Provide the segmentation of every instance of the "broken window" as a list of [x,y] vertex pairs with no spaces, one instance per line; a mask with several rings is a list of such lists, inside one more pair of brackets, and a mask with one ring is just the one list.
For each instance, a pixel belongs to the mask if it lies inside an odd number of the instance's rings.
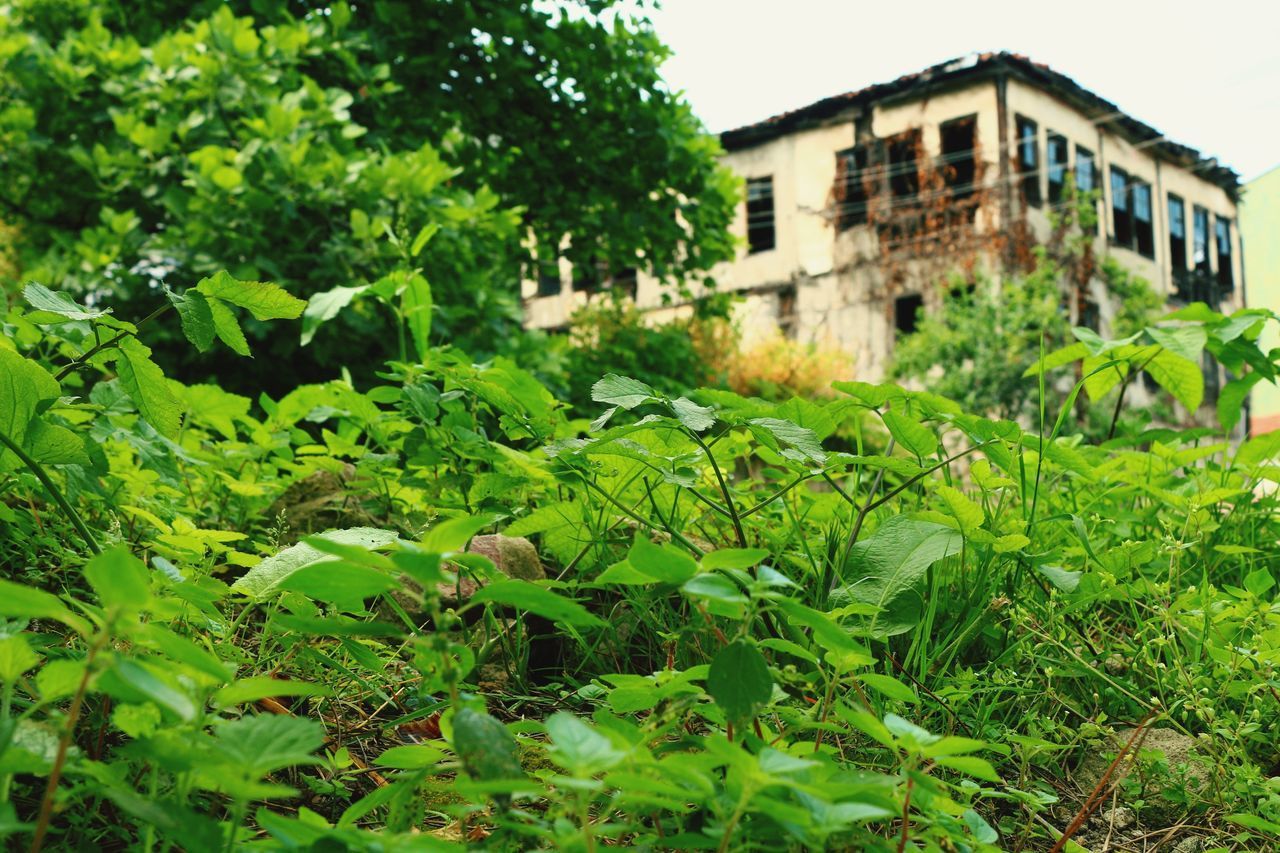
[[795,286],[789,286],[778,291],[778,323],[783,336],[794,340],[797,330],[797,292]]
[[1059,133],[1049,132],[1047,138],[1047,174],[1048,200],[1051,205],[1061,204],[1065,189],[1065,184],[1068,161],[1068,140]]
[[1036,122],[1020,115],[1016,117],[1017,141],[1017,164],[1021,179],[1021,186],[1024,200],[1031,206],[1039,207],[1041,203],[1039,164],[1038,129]]
[[897,135],[888,140],[889,180],[890,191],[895,202],[911,201],[917,198],[920,185],[917,158],[920,145],[921,133],[918,127]]
[[1193,267],[1198,272],[1206,274],[1211,273],[1211,268],[1208,249],[1208,211],[1200,206],[1193,206]]
[[1110,183],[1112,207],[1112,243],[1123,246],[1131,246],[1133,239],[1133,227],[1129,201],[1129,177],[1126,172],[1112,165],[1110,172]]
[[544,296],[558,295],[562,289],[562,283],[559,268],[558,259],[553,258],[538,263],[537,296]]
[[1075,183],[1076,189],[1082,193],[1089,193],[1097,188],[1096,168],[1094,156],[1091,150],[1077,145],[1076,150]]
[[612,277],[612,287],[620,292],[634,301],[637,296],[637,269],[634,267],[625,267],[616,271]]
[[599,260],[579,263],[574,264],[572,287],[574,291],[587,292],[594,292],[599,290],[604,279],[605,265]]
[[896,331],[902,335],[914,334],[917,330],[919,315],[923,306],[923,296],[919,294],[905,294],[897,297],[894,304],[895,325]]
[[1186,282],[1187,260],[1186,224],[1185,219],[1185,205],[1181,197],[1172,194],[1168,195],[1168,211],[1170,235],[1169,241],[1170,261],[1175,289],[1179,296],[1183,295]]
[[747,184],[747,234],[750,254],[770,250],[775,247],[775,218],[772,176],[767,177],[748,179]]
[[872,151],[864,144],[836,153],[837,163],[835,193],[835,220],[837,231],[842,231],[867,222],[869,197],[867,183]]
[[939,128],[941,147],[940,165],[946,186],[952,198],[962,200],[971,197],[976,189],[976,114],[943,122]]
[[1217,281],[1220,287],[1225,293],[1233,290],[1233,279],[1230,220],[1217,216],[1215,222],[1215,233],[1217,264]]
[[1154,258],[1154,235],[1151,185],[1135,179],[1132,183],[1130,196],[1133,216],[1135,245],[1134,246],[1139,253],[1150,258]]

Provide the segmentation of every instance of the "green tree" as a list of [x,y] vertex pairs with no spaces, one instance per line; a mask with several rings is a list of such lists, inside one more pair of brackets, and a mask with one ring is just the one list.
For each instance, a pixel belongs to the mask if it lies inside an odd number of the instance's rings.
[[[571,259],[604,258],[615,266],[640,265],[677,283],[700,275],[733,250],[727,230],[737,187],[685,102],[665,89],[657,70],[665,51],[644,19],[620,15],[602,1],[549,9],[525,3],[378,2],[358,5],[263,0],[201,3],[16,0],[0,9],[0,216],[15,225],[21,275],[87,295],[110,289],[122,314],[140,315],[160,297],[160,281],[182,288],[224,267],[243,279],[272,279],[299,296],[374,282],[396,267],[417,266],[433,288],[436,336],[487,356],[519,337],[518,278],[538,246],[567,245]],[[296,341],[249,328],[261,354],[255,375],[236,375],[232,385],[283,390],[278,362],[288,358],[297,381],[330,375],[336,362],[369,372],[391,351],[388,315],[372,302],[356,306],[318,334],[311,350],[298,351]]]

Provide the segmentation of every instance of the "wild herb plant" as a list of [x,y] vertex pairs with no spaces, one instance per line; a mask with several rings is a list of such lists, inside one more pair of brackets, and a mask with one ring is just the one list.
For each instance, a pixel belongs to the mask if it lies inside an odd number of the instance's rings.
[[[1124,406],[1122,388],[1140,370],[1195,409],[1202,352],[1230,368],[1243,384],[1274,379],[1274,359],[1255,345],[1267,310],[1223,316],[1197,305],[1119,342],[1076,330],[1078,344],[1044,355],[1028,379],[1041,406],[1030,422],[984,418],[939,395],[883,384],[838,382],[836,399],[769,402],[711,390],[675,397],[636,379],[608,374],[591,389],[599,416],[586,427],[520,366],[430,345],[410,274],[368,291],[396,309],[406,342],[372,388],[341,379],[255,399],[167,379],[145,351],[148,321],[132,324],[39,286],[6,316],[0,343],[1,536],[7,577],[0,587],[0,830],[19,846],[204,850],[538,848],[974,850],[1064,847],[1104,793],[1130,801],[1146,821],[1193,818],[1226,844],[1265,849],[1280,838],[1273,721],[1280,696],[1280,611],[1275,592],[1279,434],[1229,441],[1237,409],[1222,402],[1219,429],[1155,429],[1097,444],[1066,432],[1080,392]],[[308,308],[279,288],[218,275],[166,300],[195,347],[244,349],[232,308],[270,319],[325,319],[346,295],[320,294]],[[523,576],[473,543],[491,532],[534,541],[544,575]],[[1082,782],[1089,757],[1127,751],[1112,735],[1129,726],[1138,769]],[[1137,742],[1155,731],[1197,736],[1197,754],[1177,760]],[[297,528],[300,507],[321,505],[338,521],[316,535]],[[1083,375],[1060,404],[1045,390],[1076,359]],[[282,499],[315,482],[333,487],[290,504]]]

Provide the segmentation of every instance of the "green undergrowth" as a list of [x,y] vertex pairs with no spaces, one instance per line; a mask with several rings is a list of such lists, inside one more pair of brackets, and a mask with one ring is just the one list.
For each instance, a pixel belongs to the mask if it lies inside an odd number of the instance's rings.
[[[1076,393],[1114,402],[1143,371],[1187,409],[1200,407],[1205,353],[1246,383],[1275,379],[1274,362],[1254,344],[1270,311],[1220,315],[1199,304],[1119,342],[1078,330],[1076,345],[1044,356],[1027,378],[1041,407],[1031,423],[987,419],[939,396],[894,386],[841,381],[835,400],[773,403],[710,390],[675,399],[639,380],[608,374],[591,389],[599,417],[580,421],[519,365],[427,345],[431,295],[408,275],[371,289],[402,321],[401,356],[367,389],[341,379],[258,400],[164,377],[145,344],[151,324],[177,324],[199,351],[248,354],[238,316],[280,324],[304,314],[304,304],[275,286],[218,275],[165,298],[164,309],[135,325],[36,285],[5,318],[0,350],[0,780],[0,830],[15,849],[316,850],[558,849],[891,850],[1051,849],[1065,831],[1083,840],[1087,814],[1122,801],[1152,839],[1198,833],[1219,849],[1273,849],[1280,839],[1276,720],[1280,707],[1276,484],[1280,434],[1232,441],[1242,395],[1219,404],[1218,427],[1123,429],[1102,445],[1073,434]],[[470,541],[491,533],[532,540],[546,578],[505,571]],[[325,524],[298,530],[301,505],[325,508]],[[1149,747],[1175,734],[1195,745],[1187,756]]]

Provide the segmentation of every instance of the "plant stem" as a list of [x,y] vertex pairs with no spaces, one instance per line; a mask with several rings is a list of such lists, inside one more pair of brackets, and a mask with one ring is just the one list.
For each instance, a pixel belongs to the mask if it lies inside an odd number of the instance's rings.
[[171,302],[166,302],[136,324],[133,331],[122,331],[108,340],[96,344],[80,356],[63,367],[54,377],[59,382],[75,370],[85,365],[90,358],[99,352],[116,344],[125,337],[136,334],[136,330],[173,307]]
[[731,493],[711,450],[696,432],[688,429],[688,434],[692,437],[707,456],[717,480],[720,489],[725,499],[725,503],[734,528],[739,547],[744,548],[748,547],[746,536]]
[[93,535],[75,510],[41,465],[6,434],[0,430],[0,443],[13,452],[40,481],[63,513],[75,528],[93,554],[100,554],[101,550]]
[[77,722],[80,714],[97,653],[106,645],[108,634],[104,630],[95,640],[88,652],[85,662],[85,668],[69,709],[65,728],[60,739],[54,762],[47,781],[29,853],[37,853],[42,849],[49,827],[57,788]]

